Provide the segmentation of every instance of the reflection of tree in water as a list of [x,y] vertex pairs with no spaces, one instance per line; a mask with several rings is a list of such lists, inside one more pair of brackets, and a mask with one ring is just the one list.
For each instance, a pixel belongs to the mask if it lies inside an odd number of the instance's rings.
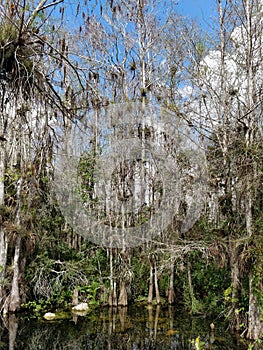
[[81,349],[86,349],[85,326],[84,329],[80,323],[79,327],[73,327],[73,323],[69,322],[65,322],[37,323],[33,322],[32,327],[26,327],[29,332],[25,335],[24,333],[19,334],[19,340],[21,335],[21,341],[17,341],[19,345],[16,349],[33,350],[39,349],[52,350],[59,350],[70,349],[74,350]]
[[[3,332],[4,327],[0,327],[1,340],[7,341],[1,349],[34,350],[40,349],[51,350],[84,350],[88,349],[101,350],[163,350],[170,349],[191,350],[196,349],[191,341],[199,336],[206,344],[206,349],[221,350],[243,349],[229,338],[222,341],[217,340],[220,336],[220,329],[215,334],[215,342],[211,345],[209,335],[209,321],[202,318],[198,318],[190,317],[179,310],[172,307],[166,309],[159,306],[155,307],[137,308],[106,308],[98,312],[92,312],[84,317],[78,317],[74,323],[72,319],[50,322],[33,320],[11,319],[5,325],[9,327],[9,346],[7,345],[8,339],[7,329]],[[15,332],[18,325],[18,329],[15,339]]]

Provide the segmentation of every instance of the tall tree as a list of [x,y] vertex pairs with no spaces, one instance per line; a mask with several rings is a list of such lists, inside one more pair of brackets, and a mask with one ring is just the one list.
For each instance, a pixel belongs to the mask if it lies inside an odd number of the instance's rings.
[[[71,86],[75,86],[74,79],[78,81],[80,89],[82,88],[74,61],[69,59],[68,46],[64,33],[55,26],[59,23],[59,18],[51,22],[52,15],[62,1],[52,2],[43,0],[37,3],[29,1],[20,1],[13,3],[6,1],[1,2],[0,10],[1,14],[0,55],[0,90],[1,110],[0,129],[1,134],[0,155],[1,220],[0,225],[0,263],[1,267],[0,284],[0,291],[1,303],[5,312],[18,310],[21,306],[22,298],[21,284],[26,256],[25,246],[30,245],[31,236],[27,221],[33,206],[33,193],[38,193],[41,176],[47,172],[52,155],[52,146],[55,140],[55,130],[57,125],[65,123],[66,118],[74,119],[76,110],[71,109],[68,99],[73,96],[73,90],[65,92],[65,86],[74,75]],[[8,252],[13,255],[12,281],[6,281],[6,269]],[[63,16],[64,8],[60,6],[59,15]]]
[[[105,117],[104,111],[99,108],[112,104],[140,101],[142,105],[129,113],[129,107],[109,108],[109,114],[113,114],[110,121],[106,121],[107,126],[114,129],[114,142],[121,140],[136,134],[139,141],[143,144],[147,138],[146,131],[146,116],[144,119],[142,108],[149,102],[159,101],[165,98],[161,93],[166,83],[170,78],[170,58],[168,59],[163,39],[173,26],[175,18],[173,7],[173,1],[169,1],[166,9],[160,6],[162,2],[134,0],[125,1],[117,0],[115,1],[102,1],[94,3],[94,7],[89,7],[82,15],[82,22],[79,28],[77,50],[82,53],[81,59],[82,65],[88,67],[86,79],[92,83],[93,91],[87,97],[90,108],[94,109],[92,116],[94,123],[91,129],[91,139],[96,141],[96,150],[101,148],[99,137],[105,133],[103,121]],[[136,176],[144,180],[147,176],[144,161],[135,164],[120,161],[120,168],[114,179],[115,189],[112,190],[118,198],[120,190],[127,195],[124,182],[127,184],[129,175],[135,174],[133,180],[129,178],[129,185],[135,193]],[[112,305],[112,298],[116,300],[116,283],[113,270],[113,252],[110,252],[111,282],[110,302]],[[126,295],[128,270],[126,271],[128,264],[123,264],[124,271],[120,274],[125,280],[120,279],[121,295]],[[122,223],[118,222],[118,218],[111,217],[110,221],[125,228],[128,223],[125,214],[122,218]],[[147,203],[147,190],[141,192],[141,203]],[[125,245],[120,254],[120,260],[124,261],[123,257],[127,254]],[[121,112],[127,111],[130,115],[121,116]],[[95,158],[100,155],[90,150]],[[145,155],[141,154],[140,158],[144,160]],[[135,218],[129,218],[130,222]],[[108,210],[115,210],[115,207]],[[143,213],[139,213],[143,218]],[[177,38],[179,43],[179,34]]]
[[[229,255],[232,283],[232,312],[234,327],[240,329],[241,318],[246,316],[238,312],[241,287],[248,275],[249,291],[248,315],[247,324],[247,338],[258,339],[262,332],[262,325],[260,319],[260,299],[256,296],[262,282],[258,277],[262,267],[262,262],[253,247],[260,245],[261,239],[257,232],[256,225],[257,218],[253,214],[258,206],[257,197],[260,190],[257,184],[261,176],[260,171],[262,160],[260,156],[262,134],[261,130],[262,106],[262,39],[262,2],[249,0],[225,2],[218,0],[218,33],[219,40],[213,49],[200,61],[195,63],[197,68],[193,80],[197,83],[192,93],[197,96],[198,101],[189,104],[192,108],[192,121],[196,128],[201,129],[205,137],[211,138],[213,144],[214,160],[210,159],[210,165],[220,160],[222,167],[216,165],[217,169],[213,175],[212,181],[216,188],[218,210],[220,214],[217,218],[219,227],[223,227],[223,232],[229,243]],[[248,263],[248,256],[252,253],[255,265]],[[248,274],[240,273],[245,269]]]

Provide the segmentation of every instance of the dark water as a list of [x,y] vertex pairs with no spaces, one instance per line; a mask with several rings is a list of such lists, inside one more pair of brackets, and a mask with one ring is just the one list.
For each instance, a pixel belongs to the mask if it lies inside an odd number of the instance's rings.
[[[55,321],[31,320],[22,315],[18,316],[12,315],[5,322],[0,324],[0,349],[39,350],[93,349],[104,350],[117,350],[121,349],[130,350],[159,350],[185,349],[190,350],[213,349],[225,349],[242,350],[247,349],[235,336],[230,334],[225,325],[218,320],[211,320],[199,317],[191,317],[175,308],[150,308],[133,306],[129,308],[112,309],[104,308],[95,311],[91,311],[85,316],[71,316],[67,319],[60,319]],[[209,333],[209,325],[211,321],[216,325],[214,334]]]

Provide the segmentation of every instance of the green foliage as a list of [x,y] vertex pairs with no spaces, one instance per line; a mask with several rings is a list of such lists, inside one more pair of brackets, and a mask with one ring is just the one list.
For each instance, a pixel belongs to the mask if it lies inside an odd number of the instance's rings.
[[191,290],[191,289],[188,283],[187,284],[186,280],[183,286],[183,299],[184,307],[192,314],[199,314],[204,312],[204,305],[201,300],[199,300],[196,298],[194,290]]
[[100,304],[99,291],[101,288],[100,282],[93,281],[92,280],[90,284],[86,286],[78,287],[79,295],[82,301],[83,300],[87,300],[89,305],[93,306],[97,306]]
[[25,273],[25,280],[27,287],[27,299],[34,300],[38,304],[42,299],[55,307],[66,307],[72,300],[73,290],[77,288],[80,292],[80,301],[84,301],[88,299],[91,304],[98,305],[102,298],[101,295],[105,291],[104,283],[101,278],[101,272],[105,275],[108,273],[108,266],[104,248],[99,248],[85,242],[78,249],[74,249],[67,243],[68,237],[74,235],[70,227],[62,229],[62,225],[65,227],[64,221],[56,207],[47,208],[43,213],[38,228],[41,230],[34,253],[28,261]]
[[49,300],[39,299],[41,300],[35,301],[28,301],[27,303],[23,304],[22,303],[22,308],[31,313],[33,318],[42,318],[43,314],[48,311],[52,308],[52,306]]
[[191,279],[193,291],[189,290],[189,284],[188,277],[185,271],[181,278],[184,277],[182,282],[184,286],[183,297],[184,306],[193,313],[219,314],[224,311],[224,301],[225,293],[230,282],[230,278],[227,267],[220,267],[214,262],[202,258],[199,253],[196,252],[189,256],[191,264]]
[[133,272],[134,277],[133,282],[131,287],[132,289],[132,299],[135,300],[142,300],[147,297],[148,293],[148,288],[149,268],[149,264],[147,260],[140,256],[139,251],[137,255],[136,253],[132,258],[131,264]]
[[81,195],[84,203],[94,204],[96,203],[96,199],[94,197],[94,178],[95,174],[94,173],[96,161],[96,154],[85,152],[87,153],[83,154],[78,164],[78,175],[80,179],[81,187]]
[[[2,47],[7,43],[16,39],[18,34],[18,30],[16,25],[15,24],[10,22],[11,21],[7,21],[3,23],[2,23],[0,31],[0,43]],[[7,55],[9,54],[4,51],[6,50],[1,50],[0,53],[1,57],[3,55]]]
[[[37,94],[43,82],[40,72],[43,67],[41,63],[43,54],[41,40],[37,40],[34,35],[45,21],[45,14],[39,11],[26,27],[25,24],[25,18],[16,15],[23,12],[27,18],[32,11],[25,3],[21,6],[18,4],[12,3],[14,4],[6,5],[6,9],[10,6],[8,15],[3,17],[0,22],[0,55],[1,69],[4,69],[6,73],[6,80],[7,84],[13,92],[17,92],[19,96],[25,100],[34,95]],[[23,95],[20,93],[23,89]]]

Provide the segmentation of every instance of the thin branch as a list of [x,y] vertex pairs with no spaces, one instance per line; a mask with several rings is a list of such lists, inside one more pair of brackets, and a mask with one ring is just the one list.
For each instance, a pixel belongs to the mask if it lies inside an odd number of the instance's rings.
[[[59,55],[61,58],[63,60],[71,67],[76,74],[78,81],[82,89],[85,90],[85,87],[84,87],[82,82],[79,76],[77,69],[63,53],[58,50],[47,41],[43,41],[42,37],[35,33],[34,32],[34,36],[38,38],[39,40],[45,44]],[[90,86],[92,90],[94,89]]]
[[40,12],[47,1],[48,0],[42,0],[35,9],[29,18],[23,29],[23,32],[26,32],[34,20],[37,14]]
[[44,10],[50,7],[55,6],[65,1],[63,0],[60,0],[53,2],[50,4],[48,4],[42,7],[41,10]]
[[59,0],[46,5],[47,0],[42,0],[35,9],[31,15],[23,28],[23,32],[26,32],[33,22],[36,16],[39,12],[44,10],[50,7],[53,7],[60,3],[64,1],[65,0]]

